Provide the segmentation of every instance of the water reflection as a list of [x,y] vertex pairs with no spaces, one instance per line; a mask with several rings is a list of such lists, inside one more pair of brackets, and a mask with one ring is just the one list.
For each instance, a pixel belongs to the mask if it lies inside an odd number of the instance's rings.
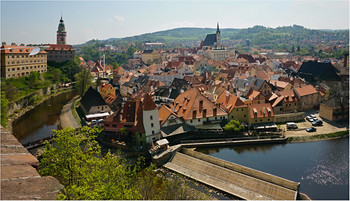
[[59,117],[62,108],[65,103],[70,100],[75,96],[76,92],[68,92],[50,98],[42,103],[32,110],[28,112],[18,119],[12,123],[13,129],[13,134],[21,143],[25,143],[31,141],[37,140],[47,136],[51,135],[51,129],[57,129],[57,125],[59,122]]
[[313,199],[332,199],[342,199],[349,200],[349,143],[348,138],[334,140],[305,143],[298,143],[271,145],[257,145],[230,147],[214,148],[203,148],[196,150],[213,156],[219,158],[239,164],[282,177],[293,181],[300,182],[300,192],[305,193]]

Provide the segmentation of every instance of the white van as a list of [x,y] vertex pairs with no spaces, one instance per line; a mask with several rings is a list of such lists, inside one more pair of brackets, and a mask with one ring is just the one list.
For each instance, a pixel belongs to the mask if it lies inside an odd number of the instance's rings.
[[293,122],[288,122],[286,125],[287,129],[296,129],[299,127]]

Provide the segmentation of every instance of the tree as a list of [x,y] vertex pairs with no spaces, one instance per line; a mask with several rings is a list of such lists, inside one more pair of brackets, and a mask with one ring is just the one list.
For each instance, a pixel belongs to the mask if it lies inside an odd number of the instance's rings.
[[5,91],[1,91],[1,118],[0,116],[1,120],[1,125],[4,127],[6,127],[8,119],[8,106],[9,102],[6,98]]
[[76,85],[75,86],[81,96],[83,96],[83,95],[86,91],[93,83],[93,77],[90,72],[90,71],[86,69],[82,69],[81,71],[74,76],[76,81]]
[[226,124],[224,128],[226,132],[227,131],[239,131],[244,129],[244,126],[241,124],[240,124],[238,120],[232,120],[227,124]]
[[133,58],[133,55],[134,53],[137,49],[131,46],[130,45],[127,49],[126,54],[130,57],[128,58]]
[[297,48],[297,52],[301,51],[300,50],[300,46],[298,44]]

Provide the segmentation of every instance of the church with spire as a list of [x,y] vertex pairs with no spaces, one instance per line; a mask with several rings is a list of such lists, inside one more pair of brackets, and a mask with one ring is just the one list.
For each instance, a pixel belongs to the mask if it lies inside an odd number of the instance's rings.
[[47,56],[47,60],[49,61],[62,62],[69,60],[74,60],[75,54],[75,50],[72,46],[67,44],[67,33],[65,27],[64,21],[62,15],[61,16],[61,20],[60,18],[59,23],[56,38],[56,44],[45,44],[45,45],[50,47],[44,51],[48,52]]
[[215,34],[207,34],[207,35],[204,41],[201,42],[201,47],[204,55],[212,60],[221,61],[225,60],[228,56],[229,55],[229,51],[222,45],[221,36],[221,32],[219,27],[219,23],[217,23],[217,27],[216,32]]
[[222,49],[221,37],[220,35],[221,33],[219,27],[219,23],[217,23],[217,29],[215,34],[208,34],[203,42],[202,46],[204,49],[213,48],[218,49]]

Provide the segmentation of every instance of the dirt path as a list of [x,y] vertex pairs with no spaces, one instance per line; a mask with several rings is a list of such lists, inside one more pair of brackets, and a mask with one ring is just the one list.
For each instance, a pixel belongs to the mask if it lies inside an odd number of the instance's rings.
[[74,117],[73,116],[72,112],[71,107],[73,103],[78,97],[77,95],[76,97],[75,97],[64,105],[62,109],[62,111],[60,117],[61,127],[64,128],[68,127],[75,128],[75,129],[79,127],[79,126]]

